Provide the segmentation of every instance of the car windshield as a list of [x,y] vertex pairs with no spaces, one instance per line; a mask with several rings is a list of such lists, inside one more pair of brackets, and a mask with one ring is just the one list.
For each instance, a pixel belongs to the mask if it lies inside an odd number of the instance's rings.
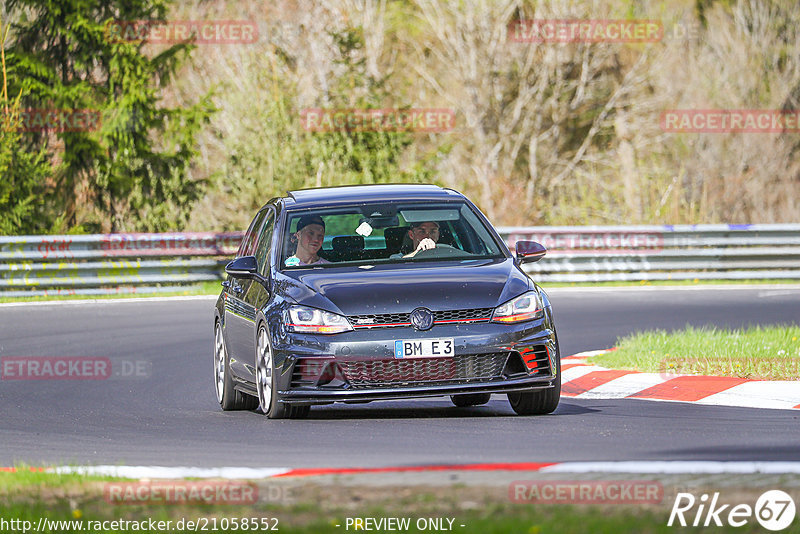
[[[490,231],[475,212],[464,202],[433,203],[407,202],[384,203],[377,204],[361,204],[357,206],[289,212],[286,219],[281,257],[282,269],[385,263],[397,263],[452,260],[469,260],[504,257],[502,250]],[[420,247],[420,241],[429,240]]]

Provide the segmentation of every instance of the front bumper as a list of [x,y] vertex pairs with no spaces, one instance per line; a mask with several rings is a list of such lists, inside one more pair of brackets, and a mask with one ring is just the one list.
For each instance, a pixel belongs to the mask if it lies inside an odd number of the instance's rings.
[[463,384],[447,384],[404,387],[386,389],[382,388],[349,390],[344,389],[327,391],[293,390],[280,392],[282,402],[290,404],[318,404],[336,402],[352,402],[382,400],[395,400],[413,398],[434,397],[461,394],[488,393],[505,393],[519,391],[528,391],[554,387],[555,377],[543,378],[527,378],[499,380],[494,382]]
[[[551,388],[555,386],[559,355],[554,331],[548,317],[515,325],[489,323],[437,326],[423,333],[409,328],[385,328],[349,332],[330,336],[287,334],[273,345],[276,367],[276,380],[279,401],[291,404],[321,404],[335,402],[359,402],[478,393],[503,393]],[[394,342],[398,339],[408,340],[427,338],[454,338],[455,354],[454,358],[403,360],[394,358]]]

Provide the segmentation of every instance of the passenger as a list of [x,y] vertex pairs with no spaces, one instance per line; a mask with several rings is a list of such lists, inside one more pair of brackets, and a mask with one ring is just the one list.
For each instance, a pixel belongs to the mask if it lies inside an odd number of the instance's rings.
[[406,258],[414,257],[418,252],[435,248],[439,238],[439,224],[434,221],[425,221],[423,222],[414,222],[410,224],[410,228],[408,235],[412,242],[412,252],[402,257]]
[[301,217],[297,224],[295,233],[291,235],[291,241],[297,245],[295,254],[285,260],[285,265],[290,266],[299,266],[321,264],[326,264],[331,262],[318,256],[318,252],[322,246],[325,235],[325,224],[323,220],[320,216],[312,215],[306,215]]

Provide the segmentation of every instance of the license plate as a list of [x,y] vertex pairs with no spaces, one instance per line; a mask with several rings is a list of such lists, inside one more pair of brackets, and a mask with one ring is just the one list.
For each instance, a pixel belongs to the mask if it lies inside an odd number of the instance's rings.
[[450,357],[454,356],[454,342],[453,338],[432,338],[434,339],[395,340],[395,358],[422,358],[445,357]]

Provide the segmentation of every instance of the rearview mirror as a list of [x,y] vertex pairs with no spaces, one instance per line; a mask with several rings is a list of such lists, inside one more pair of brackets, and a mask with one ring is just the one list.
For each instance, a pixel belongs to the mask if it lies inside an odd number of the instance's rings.
[[531,241],[516,241],[515,248],[517,260],[521,263],[531,263],[539,261],[543,257],[545,256],[547,251],[545,247],[537,242]]
[[367,222],[371,227],[376,229],[392,227],[399,225],[399,219],[397,215],[392,216],[383,216],[365,217],[361,218],[360,223]]

